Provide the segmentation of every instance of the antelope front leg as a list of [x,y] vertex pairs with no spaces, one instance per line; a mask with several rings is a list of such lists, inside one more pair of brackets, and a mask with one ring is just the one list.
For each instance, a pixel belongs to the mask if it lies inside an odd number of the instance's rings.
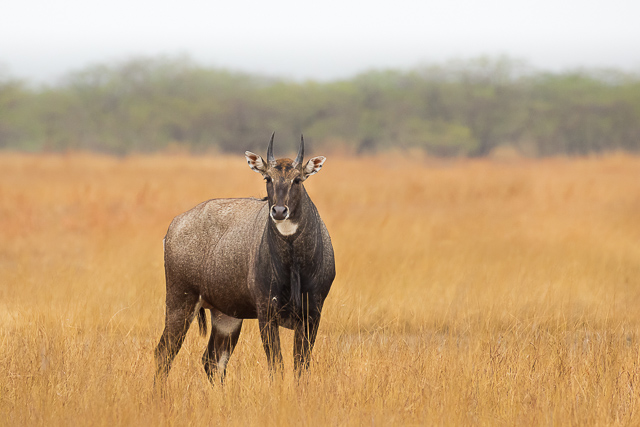
[[271,374],[283,371],[283,360],[281,352],[281,348],[277,318],[275,315],[270,316],[259,317],[259,325],[262,342],[266,353]]
[[308,369],[312,350],[315,342],[321,316],[319,310],[309,310],[309,307],[303,307],[303,316],[295,326],[294,341],[294,369],[299,377],[303,369]]

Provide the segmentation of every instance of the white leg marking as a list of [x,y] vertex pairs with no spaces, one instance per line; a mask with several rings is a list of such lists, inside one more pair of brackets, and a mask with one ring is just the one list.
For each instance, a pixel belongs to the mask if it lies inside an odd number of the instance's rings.
[[220,356],[220,357],[217,364],[218,366],[218,370],[220,371],[224,371],[228,362],[230,356],[228,351],[225,350]]

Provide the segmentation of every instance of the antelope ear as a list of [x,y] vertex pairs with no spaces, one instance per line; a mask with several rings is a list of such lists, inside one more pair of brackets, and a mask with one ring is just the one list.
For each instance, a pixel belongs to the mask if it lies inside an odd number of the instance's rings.
[[322,156],[317,156],[309,159],[303,169],[303,173],[304,179],[319,172],[322,167],[324,162],[325,162],[326,158]]
[[250,168],[254,171],[258,173],[263,174],[266,172],[266,168],[265,163],[262,158],[258,155],[249,151],[245,151],[245,156]]

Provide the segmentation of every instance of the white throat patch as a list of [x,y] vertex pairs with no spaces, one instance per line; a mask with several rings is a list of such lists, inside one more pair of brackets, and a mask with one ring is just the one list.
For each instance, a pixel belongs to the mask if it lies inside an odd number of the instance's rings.
[[281,235],[288,236],[293,234],[296,232],[298,225],[290,220],[286,219],[287,220],[279,220],[281,221],[274,220],[277,229]]

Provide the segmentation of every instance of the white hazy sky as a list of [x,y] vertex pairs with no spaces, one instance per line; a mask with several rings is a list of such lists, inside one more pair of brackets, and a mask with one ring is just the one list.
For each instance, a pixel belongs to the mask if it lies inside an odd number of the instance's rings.
[[536,68],[559,70],[583,67],[613,67],[640,72],[640,0],[545,0],[529,1],[507,0],[388,1],[374,0],[229,0],[221,1],[113,0],[96,2],[89,0],[5,0],[0,3],[0,66],[5,74],[34,81],[53,81],[68,71],[82,68],[90,64],[125,60],[137,56],[173,55],[186,54],[200,64],[298,79],[330,79],[349,76],[371,68],[404,68],[456,58],[507,55],[527,61]]

